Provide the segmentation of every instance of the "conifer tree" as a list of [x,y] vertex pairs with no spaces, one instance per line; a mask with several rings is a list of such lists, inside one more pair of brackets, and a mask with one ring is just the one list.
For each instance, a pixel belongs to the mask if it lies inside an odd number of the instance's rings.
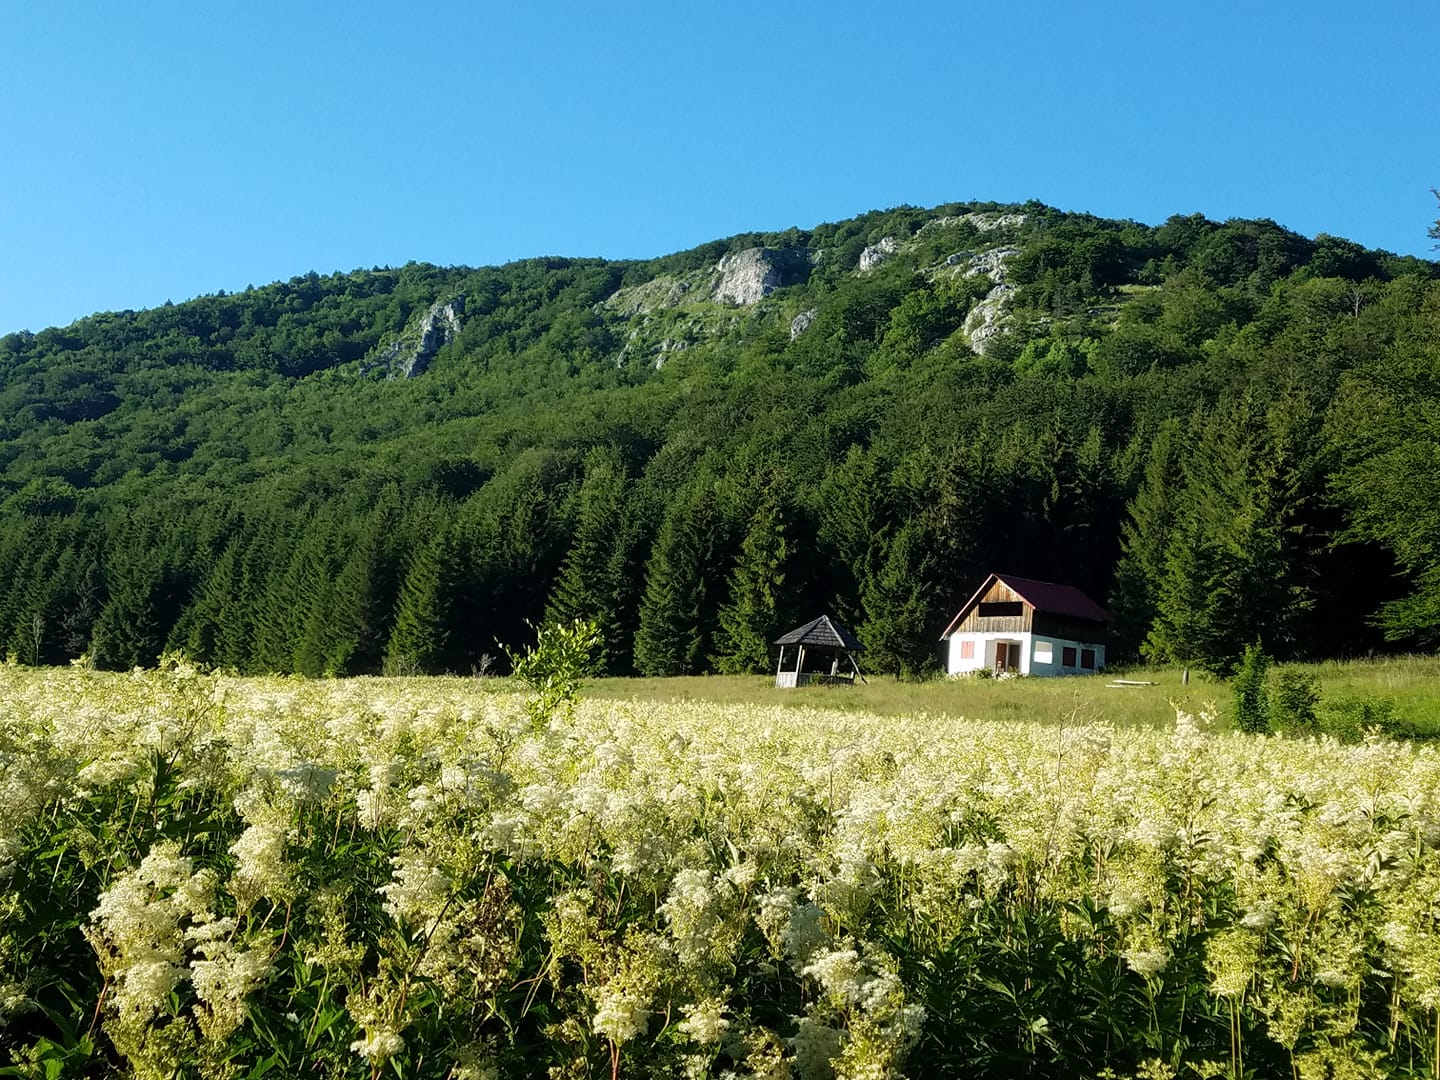
[[835,578],[834,609],[842,619],[858,627],[866,618],[861,599],[864,583],[879,572],[884,559],[883,538],[885,526],[892,516],[887,502],[888,486],[879,464],[873,454],[858,446],[851,446],[842,460],[830,468],[820,489],[819,544]]
[[302,573],[296,582],[296,627],[290,671],[312,677],[322,675],[337,632],[332,619],[336,577],[339,571],[343,524],[335,515],[328,514],[318,517],[307,531],[310,558],[302,567]]
[[159,617],[157,595],[162,586],[160,569],[154,556],[143,543],[126,547],[106,568],[108,599],[95,625],[91,648],[92,659],[101,667],[119,669],[153,665],[158,658],[165,640],[165,629]]
[[918,674],[933,666],[937,648],[931,639],[933,602],[931,542],[923,519],[915,518],[903,523],[883,547],[884,555],[879,570],[861,582],[861,601],[864,617],[857,632],[866,651],[867,667],[901,677]]
[[59,622],[60,646],[63,656],[67,659],[77,658],[88,649],[96,622],[106,602],[105,582],[98,551],[91,544],[87,543],[77,550],[76,573],[69,578]]
[[285,522],[276,532],[297,534],[297,539],[288,550],[288,558],[277,558],[271,565],[254,618],[254,636],[249,671],[276,673],[293,673],[296,643],[303,629],[306,612],[301,606],[302,586],[306,580],[324,571],[323,549],[314,530],[302,527],[294,517],[287,515]]
[[635,641],[635,667],[642,675],[668,676],[699,673],[708,650],[708,624],[709,579],[717,522],[711,481],[706,478],[694,484],[689,492],[677,499],[665,517],[646,571],[646,584]]
[[1304,445],[1313,435],[1314,418],[1303,399],[1283,396],[1267,408],[1248,393],[1217,408],[1185,470],[1185,506],[1168,544],[1156,618],[1146,648],[1157,658],[1199,663],[1227,675],[1240,660],[1246,645],[1256,642],[1268,653],[1281,654],[1292,649],[1297,628],[1311,601],[1302,568],[1313,540],[1306,535],[1304,513],[1313,494],[1308,471],[1314,452]]
[[593,662],[597,671],[610,673],[619,666],[618,644],[623,634],[621,608],[624,592],[625,550],[621,535],[627,482],[620,456],[608,448],[599,448],[588,455],[579,495],[578,521],[575,534],[553,588],[545,614],[546,624],[571,625],[576,619],[594,623],[601,631],[602,643]]
[[735,567],[729,578],[729,600],[719,611],[713,665],[721,673],[734,674],[766,671],[770,666],[771,642],[780,630],[785,607],[783,594],[789,550],[784,515],[779,496],[781,481],[777,478],[770,483],[750,521]]
[[197,596],[173,630],[167,647],[180,647],[193,659],[209,664],[233,665],[233,658],[222,657],[223,624],[227,617],[231,617],[239,600],[239,571],[236,542],[226,545],[202,581]]
[[384,671],[388,674],[434,673],[443,670],[448,636],[448,611],[451,593],[447,572],[453,546],[453,538],[442,532],[423,540],[413,551],[400,588],[394,622],[384,653]]
[[1156,432],[1146,456],[1143,481],[1130,503],[1121,529],[1122,555],[1117,564],[1110,599],[1116,658],[1139,651],[1156,617],[1159,590],[1166,575],[1166,558],[1177,517],[1183,481],[1183,437],[1178,419],[1166,419]]
[[400,513],[398,491],[391,484],[382,493],[380,502],[370,514],[335,583],[331,614],[331,639],[325,657],[325,671],[331,674],[379,673],[381,667],[391,618],[395,610],[398,588],[398,562],[393,546],[399,525]]

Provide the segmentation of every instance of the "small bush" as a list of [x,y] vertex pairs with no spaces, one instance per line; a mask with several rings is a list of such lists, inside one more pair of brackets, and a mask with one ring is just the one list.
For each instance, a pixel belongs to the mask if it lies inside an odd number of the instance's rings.
[[577,619],[569,624],[551,624],[539,629],[535,646],[523,654],[509,653],[514,676],[532,692],[526,706],[536,727],[543,727],[559,714],[572,715],[581,680],[593,673],[594,662],[603,642],[598,625],[592,621]]
[[1319,683],[1310,673],[1298,668],[1285,668],[1272,671],[1268,688],[1269,721],[1275,729],[1286,734],[1301,735],[1316,734],[1319,729],[1316,707],[1320,700]]
[[1234,695],[1234,723],[1239,730],[1255,733],[1264,733],[1270,730],[1269,707],[1265,685],[1265,677],[1270,661],[1257,643],[1246,647],[1241,663],[1232,680],[1232,688]]
[[1405,734],[1405,724],[1395,716],[1394,702],[1387,698],[1368,694],[1357,694],[1342,697],[1325,703],[1318,716],[1320,730],[1346,744],[1360,742],[1368,733],[1377,731],[1392,736]]

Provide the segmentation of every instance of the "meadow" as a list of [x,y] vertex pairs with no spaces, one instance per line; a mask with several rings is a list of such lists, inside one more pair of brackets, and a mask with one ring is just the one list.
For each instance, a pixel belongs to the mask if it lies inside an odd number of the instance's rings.
[[[716,676],[598,679],[585,683],[585,696],[612,701],[705,702],[742,706],[818,709],[892,716],[919,714],[1061,724],[1102,723],[1120,727],[1164,727],[1173,723],[1176,707],[1194,713],[1210,707],[1224,727],[1231,692],[1225,682],[1197,669],[1131,666],[1096,675],[1046,679],[945,679],[902,681],[886,676],[868,676],[868,683],[840,687],[812,686],[778,692],[770,676]],[[1320,711],[1352,708],[1361,702],[1387,712],[1413,734],[1440,735],[1440,656],[1418,655],[1283,665],[1314,680],[1320,693]],[[1116,679],[1151,685],[1110,687]]]
[[[1103,710],[1176,695],[1172,686],[1113,691],[1087,680],[920,685],[873,683],[862,705],[824,691],[758,696],[758,683],[705,681],[711,689],[591,683],[584,701],[530,699],[502,679],[232,679],[171,661],[159,672],[0,668],[0,1073],[17,1076],[396,1077],[754,1077],[838,1080],[908,1076],[1360,1077],[1440,1075],[1440,752],[1426,741],[1262,737],[1229,732],[1208,706],[1183,700],[1162,723]],[[1330,695],[1387,692],[1419,709],[1426,668],[1323,675]],[[1034,720],[981,710],[1021,695]]]

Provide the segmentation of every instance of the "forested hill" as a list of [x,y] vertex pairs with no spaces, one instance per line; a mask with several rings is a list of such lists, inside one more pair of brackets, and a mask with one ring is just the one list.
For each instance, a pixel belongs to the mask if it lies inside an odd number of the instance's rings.
[[1144,653],[1224,668],[1254,639],[1277,655],[1329,655],[1434,642],[1440,631],[1440,266],[1253,221],[1174,217],[1159,227],[1067,214],[1034,204],[893,209],[806,231],[744,235],[645,263],[550,258],[480,269],[417,266],[320,276],[0,338],[0,655],[55,664],[85,654],[106,667],[152,663],[166,648],[245,672],[465,671],[497,665],[545,619],[596,618],[604,629],[609,670],[669,673],[763,669],[775,632],[828,610],[859,631],[872,669],[916,672],[933,663],[939,630],[989,569],[1077,584],[1115,610],[1118,655]]

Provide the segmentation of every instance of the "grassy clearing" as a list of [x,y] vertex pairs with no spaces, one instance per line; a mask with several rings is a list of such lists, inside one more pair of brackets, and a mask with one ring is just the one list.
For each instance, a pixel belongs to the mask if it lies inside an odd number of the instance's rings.
[[[977,680],[939,679],[915,684],[877,675],[858,687],[805,687],[793,690],[776,689],[771,676],[705,676],[670,678],[610,678],[587,681],[582,694],[595,699],[665,702],[705,702],[823,709],[891,716],[921,713],[992,720],[1021,720],[1060,723],[1106,723],[1121,727],[1149,727],[1172,724],[1177,706],[1195,713],[1207,700],[1217,704],[1223,717],[1230,705],[1230,690],[1226,682],[1192,669],[1187,686],[1180,668],[1135,668],[1098,675],[1047,679]],[[1322,705],[1346,700],[1382,698],[1393,703],[1395,715],[1409,722],[1417,731],[1440,733],[1440,656],[1429,655],[1294,665],[1312,674],[1321,685]],[[1156,685],[1113,689],[1106,685],[1117,677]]]
[[1190,685],[1184,686],[1180,669],[1128,673],[1125,678],[1152,681],[1158,685],[1116,689],[1106,688],[1113,675],[1039,679],[978,680],[940,679],[915,684],[877,675],[855,687],[810,686],[791,690],[777,689],[771,676],[704,676],[661,679],[616,678],[587,681],[581,695],[592,699],[667,702],[700,702],[826,710],[887,716],[922,714],[993,720],[1020,720],[1059,723],[1108,723],[1120,727],[1150,727],[1174,723],[1176,704],[1193,711],[1208,699],[1222,704],[1229,695],[1225,684],[1192,672]]
[[1329,661],[1296,666],[1312,674],[1320,684],[1322,695],[1319,711],[1341,708],[1361,701],[1393,705],[1393,716],[1418,735],[1433,738],[1440,737],[1440,655],[1428,654],[1370,660]]

